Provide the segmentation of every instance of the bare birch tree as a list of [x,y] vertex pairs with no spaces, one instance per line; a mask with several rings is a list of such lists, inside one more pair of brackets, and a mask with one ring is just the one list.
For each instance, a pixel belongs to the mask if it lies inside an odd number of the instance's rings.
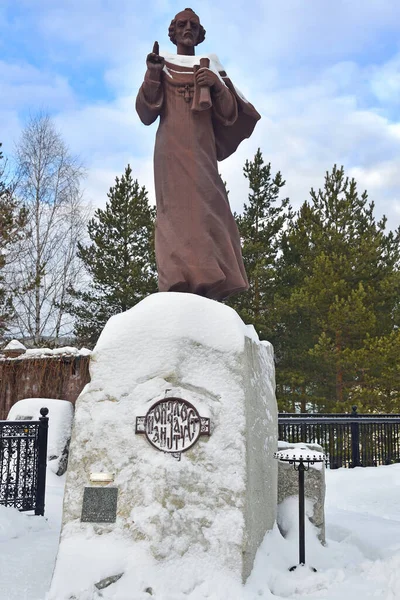
[[53,338],[56,344],[60,335],[68,335],[72,330],[72,322],[68,322],[69,316],[66,312],[64,303],[67,289],[72,285],[76,286],[80,268],[76,255],[76,245],[85,231],[87,216],[79,186],[85,172],[77,159],[71,155],[67,146],[48,115],[41,114],[31,118],[24,129],[16,150],[16,159],[18,174],[17,192],[24,203],[28,216],[27,221],[28,237],[18,248],[18,263],[12,270],[17,329],[18,333],[25,338],[31,338],[35,345],[43,344],[44,338]]

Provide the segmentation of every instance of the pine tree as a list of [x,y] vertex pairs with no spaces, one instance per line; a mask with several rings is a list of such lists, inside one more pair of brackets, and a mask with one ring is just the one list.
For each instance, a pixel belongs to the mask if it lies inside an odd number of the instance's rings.
[[400,329],[394,329],[391,333],[378,337],[373,338],[368,336],[362,350],[358,352],[354,359],[359,375],[357,385],[354,385],[350,391],[350,402],[358,406],[359,412],[398,413],[400,410]]
[[280,199],[280,193],[285,184],[280,171],[273,175],[270,163],[265,164],[259,148],[252,161],[246,161],[244,168],[244,174],[249,183],[250,190],[248,201],[244,206],[243,214],[239,216],[235,215],[242,243],[242,254],[249,282],[249,291],[233,297],[229,303],[240,315],[245,322],[253,324],[261,338],[273,341],[275,328],[273,315],[271,311],[277,283],[276,278],[276,263],[280,245],[280,239],[286,220],[292,216],[288,198]]
[[[283,237],[280,273],[282,284],[275,306],[281,329],[277,360],[278,396],[281,400],[281,406],[287,408],[289,403],[299,403],[303,410],[310,407],[320,410],[346,411],[355,399],[354,390],[360,397],[372,359],[371,348],[392,343],[391,335],[398,325],[400,281],[399,276],[400,232],[386,232],[386,219],[374,220],[374,203],[368,203],[367,193],[359,194],[355,180],[346,178],[343,169],[335,166],[331,173],[326,173],[324,189],[317,192],[311,189],[311,204],[305,202]],[[379,376],[375,373],[375,383],[383,374]]]
[[25,233],[24,229],[26,224],[26,210],[18,201],[14,195],[13,191],[13,187],[7,176],[7,164],[0,149],[0,336],[2,336],[7,329],[14,312],[11,293],[5,283],[4,274],[4,268],[11,262],[13,257],[12,249],[13,244],[24,237]]
[[107,320],[113,315],[127,310],[144,298],[157,290],[154,246],[153,242],[155,210],[149,206],[147,193],[144,187],[140,188],[137,180],[133,181],[131,168],[128,164],[121,178],[116,177],[115,184],[109,191],[105,209],[97,209],[94,216],[88,224],[88,232],[91,242],[87,247],[80,243],[78,253],[92,281],[86,291],[74,292],[75,304],[71,311],[77,316],[75,332],[81,341],[91,346],[95,343]]

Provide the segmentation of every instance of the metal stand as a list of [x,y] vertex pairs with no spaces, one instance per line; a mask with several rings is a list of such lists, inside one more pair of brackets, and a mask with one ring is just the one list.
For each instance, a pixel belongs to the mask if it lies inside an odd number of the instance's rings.
[[[309,470],[310,466],[317,462],[324,462],[326,459],[325,455],[319,454],[311,456],[293,455],[285,454],[282,452],[276,452],[273,457],[279,460],[291,464],[292,464],[295,470],[298,471],[299,505],[299,565],[295,565],[290,568],[289,571],[294,571],[299,566],[305,566],[305,484],[304,473]],[[312,571],[316,572],[315,567],[309,567]]]

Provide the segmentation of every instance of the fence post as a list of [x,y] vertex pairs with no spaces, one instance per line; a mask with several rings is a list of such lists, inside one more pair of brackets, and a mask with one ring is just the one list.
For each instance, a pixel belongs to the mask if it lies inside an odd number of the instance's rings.
[[[351,422],[351,447],[352,455],[351,468],[361,466],[360,461],[360,443],[359,426],[359,422]],[[358,419],[357,406],[353,406],[351,415],[352,419],[357,417]]]
[[35,515],[44,516],[45,502],[46,474],[47,458],[48,427],[48,419],[47,415],[49,411],[47,408],[41,408],[40,411],[41,417],[39,418],[38,441],[38,470],[37,479],[36,502]]

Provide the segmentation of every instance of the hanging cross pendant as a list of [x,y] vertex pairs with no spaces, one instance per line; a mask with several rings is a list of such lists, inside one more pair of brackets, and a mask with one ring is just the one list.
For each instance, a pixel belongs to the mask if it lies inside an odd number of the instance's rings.
[[190,102],[192,99],[194,94],[193,87],[188,84],[187,83],[184,87],[178,88],[178,93],[182,95],[185,101],[186,102]]

